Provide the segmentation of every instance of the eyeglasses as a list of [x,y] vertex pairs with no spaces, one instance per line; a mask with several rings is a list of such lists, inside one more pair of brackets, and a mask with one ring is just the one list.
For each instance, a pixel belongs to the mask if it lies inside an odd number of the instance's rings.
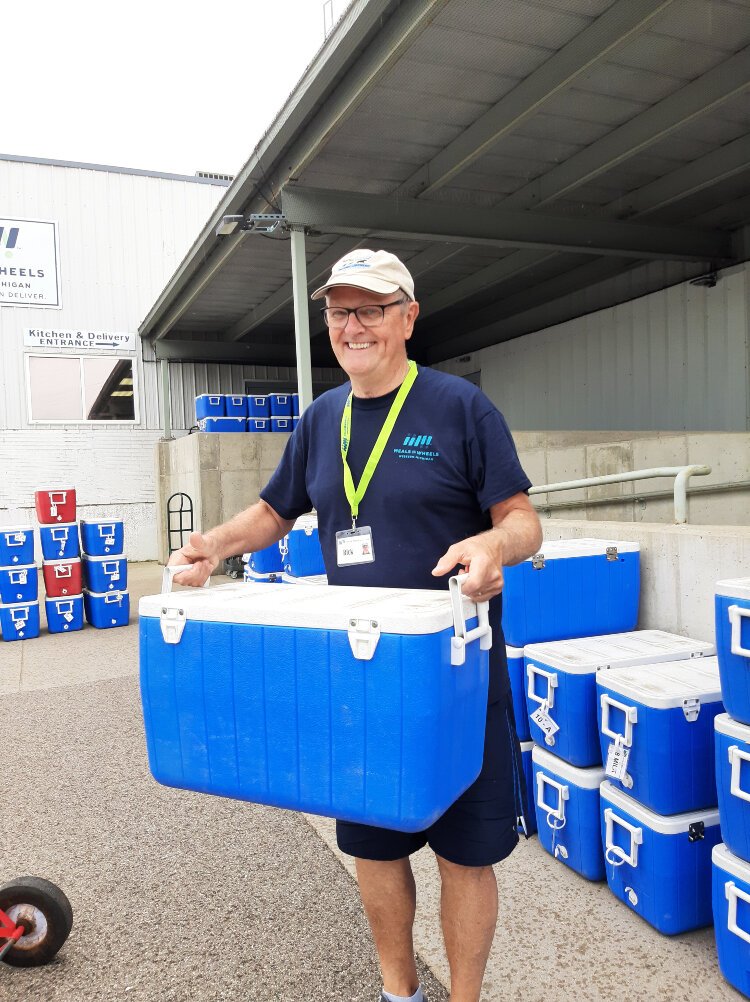
[[379,325],[383,322],[385,309],[392,306],[402,304],[407,301],[404,297],[396,301],[381,305],[363,305],[356,308],[332,307],[322,308],[320,311],[326,325],[330,328],[342,328],[346,327],[349,317],[353,312],[361,325],[365,327],[374,327]]

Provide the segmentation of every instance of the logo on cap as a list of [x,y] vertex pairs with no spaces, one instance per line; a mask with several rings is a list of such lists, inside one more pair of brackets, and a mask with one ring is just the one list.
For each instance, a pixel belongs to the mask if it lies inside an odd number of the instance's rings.
[[347,255],[338,262],[334,269],[335,273],[345,272],[354,269],[365,269],[371,267],[371,259],[374,254],[370,251],[362,253]]

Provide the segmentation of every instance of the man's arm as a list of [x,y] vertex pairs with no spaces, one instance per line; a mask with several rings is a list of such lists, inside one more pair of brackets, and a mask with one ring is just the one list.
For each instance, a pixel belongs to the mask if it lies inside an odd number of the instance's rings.
[[474,601],[487,601],[501,592],[503,585],[503,567],[517,564],[537,552],[542,544],[543,534],[538,516],[527,495],[522,492],[492,506],[489,510],[494,528],[453,544],[440,559],[431,573],[436,576],[444,575],[460,564],[468,570],[469,576],[463,587],[464,594]]
[[227,522],[205,533],[192,533],[187,544],[171,555],[168,563],[172,566],[184,564],[191,565],[189,569],[174,578],[179,584],[198,587],[204,584],[221,560],[240,553],[257,551],[273,544],[289,532],[295,521],[283,519],[266,501],[259,501]]

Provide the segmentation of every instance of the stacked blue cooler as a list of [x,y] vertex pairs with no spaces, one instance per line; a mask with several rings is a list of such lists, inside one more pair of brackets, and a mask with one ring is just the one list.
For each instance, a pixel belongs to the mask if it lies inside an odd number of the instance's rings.
[[719,581],[716,586],[715,607],[716,640],[724,704],[728,712],[715,718],[715,768],[723,844],[713,850],[713,911],[718,959],[722,974],[733,987],[750,997],[750,578]]
[[298,517],[290,533],[278,543],[285,576],[293,578],[306,578],[325,574],[325,569],[318,531],[317,514],[309,514]]
[[248,432],[270,432],[270,402],[267,395],[255,395],[248,395],[247,399],[248,409],[247,428]]
[[80,530],[84,587],[83,592],[83,603],[87,622],[97,628],[105,629],[128,625],[129,620],[129,594],[127,588],[127,560],[124,554],[124,528],[122,520],[114,519],[81,520]]
[[300,412],[299,393],[293,393],[292,398],[293,429],[297,427],[300,419]]
[[40,630],[38,591],[38,575],[34,553],[34,531],[30,525],[0,527],[0,629],[3,641],[14,641],[38,637]]
[[[75,632],[82,629],[84,624],[83,597],[82,591],[80,594],[51,596],[48,594],[45,599],[45,608],[48,630],[54,634]],[[77,522],[40,525],[40,535],[44,561],[75,560],[80,556],[79,541],[79,530]]]
[[242,557],[244,566],[244,581],[252,583],[280,583],[282,579],[283,565],[283,559],[278,542],[258,551],[245,553]]
[[291,432],[293,429],[293,405],[292,394],[284,393],[273,393],[269,395],[270,411],[270,428],[272,432]]

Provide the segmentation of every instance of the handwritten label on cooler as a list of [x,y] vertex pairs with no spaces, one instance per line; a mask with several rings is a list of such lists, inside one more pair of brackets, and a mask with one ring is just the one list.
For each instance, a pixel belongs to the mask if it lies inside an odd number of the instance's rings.
[[618,736],[614,742],[610,744],[607,755],[605,770],[606,775],[624,783],[628,780],[627,767],[630,752],[630,749],[624,745],[622,737]]
[[559,726],[549,715],[548,711],[549,707],[546,699],[535,712],[530,715],[530,719],[544,732],[546,743],[552,743],[551,740],[556,732],[560,730]]

